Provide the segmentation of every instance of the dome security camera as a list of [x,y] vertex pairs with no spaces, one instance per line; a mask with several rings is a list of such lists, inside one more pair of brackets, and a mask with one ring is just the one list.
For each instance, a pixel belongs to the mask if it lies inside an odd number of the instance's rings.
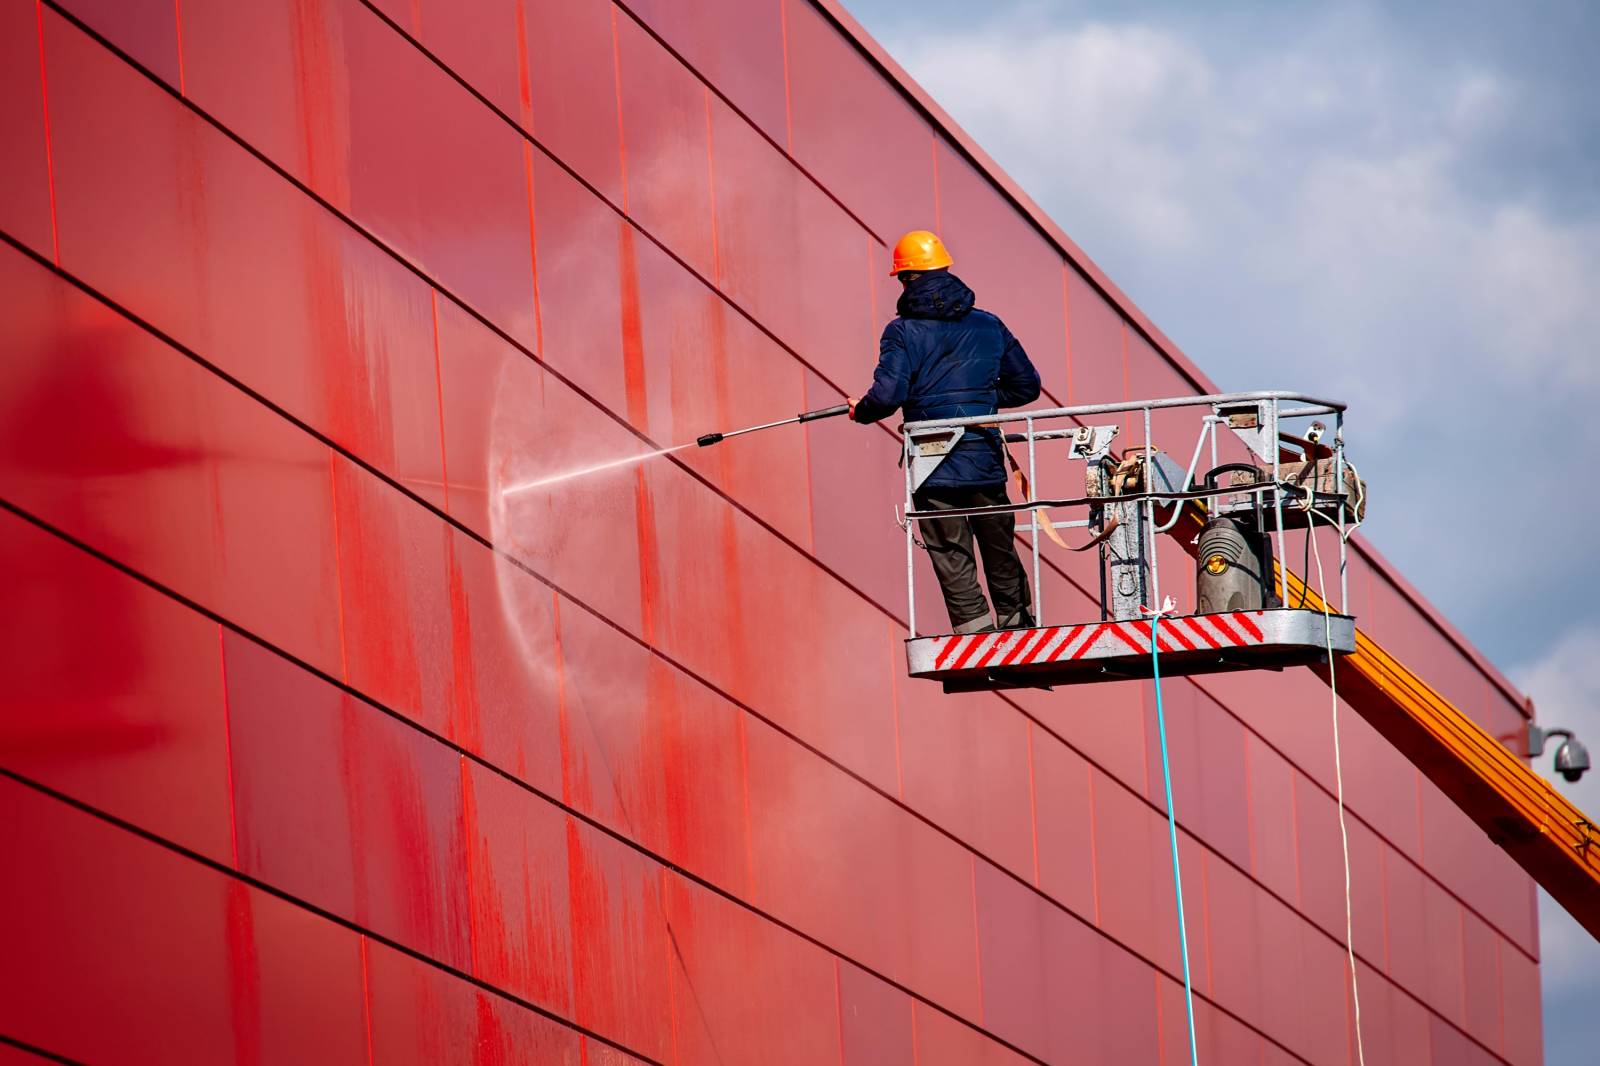
[[1530,758],[1537,758],[1543,754],[1545,741],[1553,736],[1565,738],[1554,754],[1554,768],[1566,781],[1576,783],[1591,767],[1591,761],[1586,746],[1567,729],[1559,728],[1546,729],[1530,722],[1528,729],[1528,754]]
[[1585,746],[1575,738],[1568,738],[1557,749],[1554,759],[1554,769],[1569,782],[1578,782],[1591,765],[1590,758]]

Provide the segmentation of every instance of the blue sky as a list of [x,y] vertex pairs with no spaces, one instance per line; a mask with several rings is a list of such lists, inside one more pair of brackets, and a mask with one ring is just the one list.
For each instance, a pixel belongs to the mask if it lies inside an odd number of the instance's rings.
[[[1600,607],[1599,494],[1586,486],[1585,470],[1600,457],[1600,71],[1600,6],[1575,2],[1266,3],[1084,2],[845,0],[852,13],[1222,388],[1293,388],[1350,400],[1352,450],[1374,490],[1368,537],[1535,700],[1542,721],[1573,726],[1600,752]],[[1548,1064],[1588,1064],[1600,1039],[1600,947],[1548,900],[1541,900]],[[1568,792],[1587,811],[1600,814],[1600,772]],[[1516,499],[1496,499],[1496,486],[1518,487]]]

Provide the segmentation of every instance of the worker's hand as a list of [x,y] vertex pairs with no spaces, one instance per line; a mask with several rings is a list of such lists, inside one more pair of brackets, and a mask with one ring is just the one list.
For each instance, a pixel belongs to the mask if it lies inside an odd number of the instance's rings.
[[847,402],[849,409],[849,418],[855,422],[856,410],[859,398],[848,398]]

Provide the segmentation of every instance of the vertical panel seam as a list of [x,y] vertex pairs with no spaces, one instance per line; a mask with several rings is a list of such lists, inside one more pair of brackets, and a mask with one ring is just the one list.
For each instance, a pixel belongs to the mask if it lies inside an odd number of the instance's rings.
[[712,254],[713,285],[719,292],[722,288],[722,276],[720,256],[720,237],[718,227],[718,215],[716,191],[712,97],[710,89],[703,86],[705,110],[706,143],[708,174],[708,196],[710,211]]
[[47,182],[50,202],[52,247],[54,265],[59,269],[61,264],[58,217],[53,157],[53,143],[48,100],[48,83],[42,0],[36,0],[36,20],[40,63],[41,99],[47,172]]
[[841,963],[838,956],[833,955],[835,992],[836,1020],[840,1066],[845,1066],[845,1048],[842,997]]
[[1071,329],[1070,294],[1070,272],[1072,268],[1069,262],[1063,257],[1062,264],[1062,284],[1064,337],[1067,377],[1066,390],[1067,404],[1076,404],[1074,385],[1074,362]]
[[740,748],[741,782],[743,813],[743,829],[744,861],[747,890],[752,901],[757,897],[753,851],[753,829],[750,798],[750,780],[747,735],[748,726],[747,721],[748,716],[741,714],[736,719],[737,730]]
[[181,0],[173,0],[174,8],[175,34],[179,84],[178,88],[180,96],[187,97],[183,31],[181,8]]
[[624,216],[629,214],[628,172],[625,131],[623,112],[622,86],[620,56],[620,38],[617,20],[617,11],[614,3],[610,8],[610,16],[613,51],[613,78],[616,107],[622,210]]
[[972,910],[974,921],[974,941],[978,1023],[980,1027],[985,1024],[984,1011],[983,978],[981,955],[981,936],[976,879],[977,856],[973,854],[970,858],[972,902]]
[[445,511],[449,513],[449,482],[442,380],[442,357],[441,352],[437,289],[430,285],[430,299],[432,314],[433,340],[436,381],[436,404],[438,415],[442,491]]
[[547,359],[542,330],[542,315],[539,278],[537,243],[536,198],[534,183],[533,146],[531,141],[524,137],[522,144],[527,195],[530,247],[530,260],[536,347],[540,359]]
[[240,870],[237,819],[237,802],[234,772],[234,761],[231,732],[231,707],[227,676],[225,626],[218,621],[218,645],[223,708],[225,749],[229,806],[231,853],[234,870]]
[[370,986],[368,939],[365,934],[358,934],[363,992],[363,1016],[367,1049],[368,1066],[373,1066],[375,1055],[373,1033],[373,1009]]
[[794,156],[792,109],[792,101],[787,10],[787,0],[779,0],[779,20],[781,37],[785,106],[785,117],[786,151],[790,158]]
[[336,453],[331,446],[328,450],[329,461],[330,495],[334,543],[335,583],[339,637],[341,679],[346,685],[350,683],[345,629],[346,628],[341,538],[336,480]]
[[1095,770],[1091,764],[1086,764],[1085,770],[1087,782],[1089,809],[1091,881],[1094,921],[1096,928],[1102,928],[1099,879],[1098,852],[1098,837],[1094,782]]
[[1037,803],[1033,729],[1033,723],[1024,718],[1028,766],[1028,780],[1034,887],[1041,890],[1040,858],[1037,810]]

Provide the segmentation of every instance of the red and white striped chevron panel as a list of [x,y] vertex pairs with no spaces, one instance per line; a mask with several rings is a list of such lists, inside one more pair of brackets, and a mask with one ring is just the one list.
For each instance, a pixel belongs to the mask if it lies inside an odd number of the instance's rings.
[[[964,635],[952,635],[916,640],[912,673],[991,669],[1095,658],[1151,653],[1151,629],[1149,620],[1133,621],[1105,622]],[[1165,617],[1158,630],[1158,645],[1161,653],[1197,652],[1261,645],[1266,639],[1263,631],[1264,611]]]

